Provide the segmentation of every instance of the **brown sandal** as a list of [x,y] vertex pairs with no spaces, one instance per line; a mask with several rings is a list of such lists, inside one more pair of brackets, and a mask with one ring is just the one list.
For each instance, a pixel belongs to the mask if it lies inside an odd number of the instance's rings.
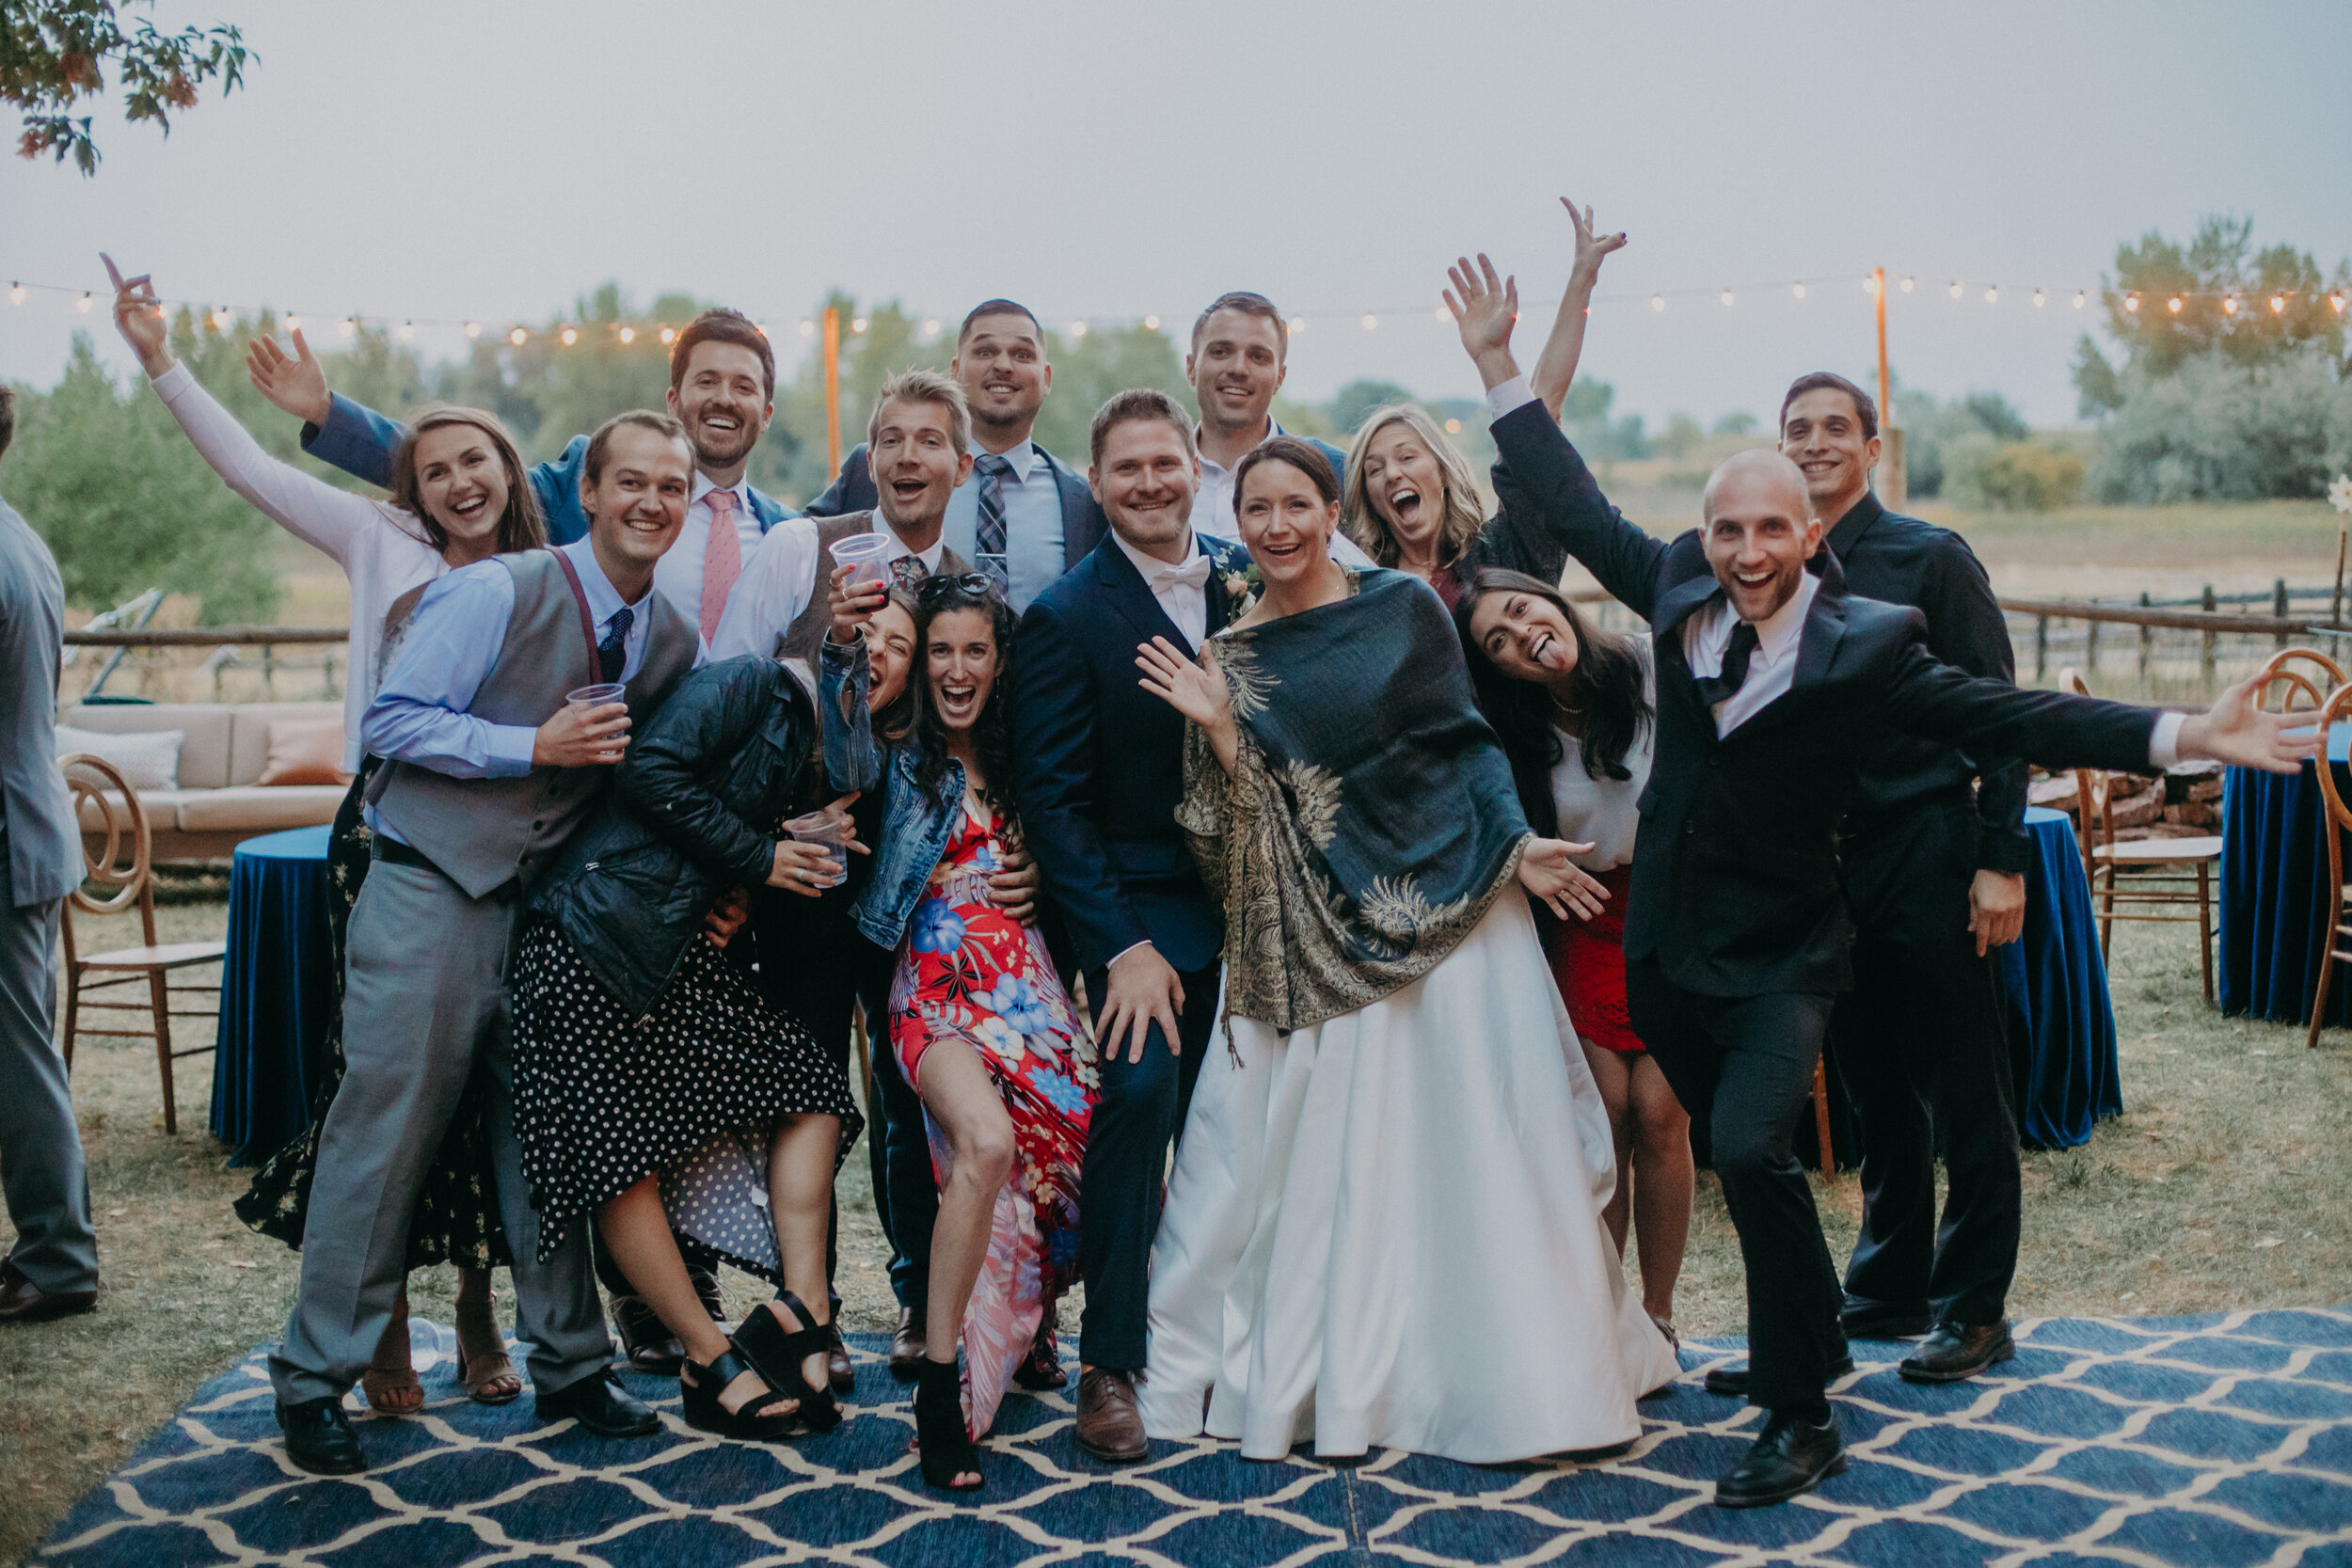
[[404,1291],[396,1306],[395,1315],[383,1333],[370,1366],[361,1375],[361,1387],[370,1408],[379,1415],[401,1417],[416,1414],[424,1404],[424,1392],[411,1363],[406,1297]]
[[508,1354],[489,1302],[460,1302],[455,1308],[455,1330],[458,1347],[458,1380],[475,1402],[494,1406],[513,1402],[522,1392],[522,1382]]

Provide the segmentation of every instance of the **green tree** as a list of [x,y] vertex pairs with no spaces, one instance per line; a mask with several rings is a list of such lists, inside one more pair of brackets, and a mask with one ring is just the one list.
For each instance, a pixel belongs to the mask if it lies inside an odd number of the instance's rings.
[[1342,386],[1329,405],[1328,415],[1332,429],[1350,436],[1360,428],[1365,419],[1374,409],[1384,405],[1414,404],[1418,401],[1408,389],[1395,383],[1372,379],[1359,379]]
[[1658,447],[1670,458],[1677,462],[1687,459],[1704,438],[1704,433],[1696,421],[1687,414],[1677,413],[1671,416],[1665,429],[1658,438]]
[[1193,405],[1174,340],[1166,332],[1138,325],[1093,329],[1082,337],[1067,338],[1047,333],[1048,358],[1054,370],[1054,388],[1041,410],[1033,437],[1039,444],[1082,472],[1089,467],[1091,423],[1096,411],[1117,391],[1148,387],[1166,392],[1188,409]]
[[225,24],[165,33],[143,18],[127,30],[119,11],[133,2],[152,7],[151,0],[9,0],[0,8],[0,98],[24,111],[19,153],[29,161],[48,152],[60,164],[70,158],[86,178],[94,174],[100,157],[91,129],[95,116],[72,114],[82,100],[105,91],[105,71],[110,64],[124,96],[123,115],[128,121],[151,120],[168,135],[171,113],[195,106],[200,86],[216,79],[222,93],[242,86],[245,67],[253,60],[237,27]]
[[1760,422],[1755,414],[1745,411],[1734,411],[1719,418],[1711,428],[1711,434],[1718,436],[1744,436],[1752,434],[1760,428]]
[[76,333],[65,375],[50,392],[20,394],[20,430],[0,477],[7,498],[45,539],[56,558],[70,601],[84,608],[105,608],[154,586],[199,598],[200,624],[268,619],[278,599],[272,524],[228,488],[186,440],[167,409],[141,385],[121,389],[98,362],[87,336]]

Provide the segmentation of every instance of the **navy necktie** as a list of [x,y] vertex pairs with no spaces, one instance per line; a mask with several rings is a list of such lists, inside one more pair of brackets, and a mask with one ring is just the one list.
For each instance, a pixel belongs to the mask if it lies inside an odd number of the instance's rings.
[[1758,646],[1758,636],[1755,624],[1742,620],[1735,627],[1725,651],[1720,674],[1710,677],[1696,677],[1695,682],[1705,703],[1710,707],[1727,700],[1739,690],[1746,677],[1751,657]]
[[601,680],[608,683],[619,681],[627,660],[626,640],[633,624],[633,611],[625,605],[615,612],[609,622],[606,636],[597,648]]
[[1007,560],[1007,522],[1000,488],[1003,477],[1010,471],[1011,464],[1003,454],[982,452],[974,461],[978,477],[976,537],[978,568],[994,579],[1000,591],[1009,590],[1009,573]]

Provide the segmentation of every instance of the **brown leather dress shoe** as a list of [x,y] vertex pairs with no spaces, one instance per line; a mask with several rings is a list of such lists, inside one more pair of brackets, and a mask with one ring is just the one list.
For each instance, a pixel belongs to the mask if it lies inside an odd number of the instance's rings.
[[1129,1464],[1148,1459],[1150,1450],[1134,1386],[1134,1374],[1121,1370],[1096,1369],[1081,1372],[1073,1437],[1077,1447],[1092,1457],[1108,1464]]
[[97,1291],[48,1292],[35,1285],[12,1264],[0,1265],[0,1323],[34,1323],[89,1312],[96,1307]]
[[901,1307],[888,1358],[888,1370],[894,1379],[901,1384],[913,1382],[920,1372],[921,1364],[927,1354],[927,1337],[924,1312],[916,1308]]
[[829,1381],[832,1392],[837,1396],[847,1396],[854,1390],[855,1372],[853,1364],[846,1349],[836,1318],[828,1326],[829,1340],[828,1364]]

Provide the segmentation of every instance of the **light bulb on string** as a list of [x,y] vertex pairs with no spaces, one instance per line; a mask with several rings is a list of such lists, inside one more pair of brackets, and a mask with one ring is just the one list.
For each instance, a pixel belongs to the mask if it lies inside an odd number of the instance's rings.
[[1916,281],[1915,277],[1907,276],[1901,281],[1899,286],[1902,293],[1909,293],[1913,292]]
[[2046,302],[2044,291],[2037,287],[2032,293],[2032,304],[2038,309],[2043,307]]
[[508,336],[508,340],[512,345],[518,347],[522,346],[527,342],[528,333],[524,327],[518,325],[512,328]]
[[2233,317],[2237,313],[2239,307],[2239,302],[2236,294],[2233,293],[2225,296],[2223,303],[2223,308],[2225,314]]
[[1083,338],[1089,332],[1089,324],[1083,319],[1073,321],[1070,330],[1073,338]]
[[25,300],[27,292],[22,282],[12,282],[9,291],[8,296],[10,304],[21,306]]
[[1875,294],[1878,283],[1873,276],[1865,276],[1861,281],[1862,291],[1867,294]]
[[2078,290],[2074,293],[2071,304],[2073,309],[2080,309],[2085,308],[2087,299],[2086,291]]
[[2273,294],[2268,301],[2269,307],[2275,315],[2282,314],[2285,309],[2286,301],[2282,295]]
[[80,297],[76,306],[77,310],[86,314],[91,310],[93,304],[93,297],[88,292],[85,292]]
[[1305,331],[1309,325],[1305,317],[1295,315],[1288,319],[1286,326],[1286,335],[1295,336]]
[[[800,336],[808,337],[814,334],[816,325],[813,319],[803,317],[799,324]],[[667,335],[663,338],[665,342],[669,341]]]
[[1802,300],[1806,297],[1806,287],[1802,281],[1792,284],[1792,297],[1798,300]]
[[617,335],[619,341],[626,346],[633,343],[636,334],[634,327],[630,325],[622,325],[618,330]]
[[339,327],[341,335],[347,339],[355,336],[358,329],[358,324],[355,318],[346,317],[340,323]]
[[1735,295],[1732,290],[1723,290],[1720,296],[1722,305],[1726,309],[1734,307],[1735,302]]
[[216,331],[226,331],[230,326],[232,319],[230,312],[225,309],[217,309],[211,313],[210,321]]
[[294,313],[289,313],[285,318],[285,325],[290,333],[301,329],[301,319],[299,315]]
[[936,318],[925,320],[923,326],[923,331],[926,337],[937,337],[941,331],[941,323]]
[[2168,300],[2168,309],[2172,314],[2177,315],[2182,311],[2184,303],[2181,296],[2175,295]]
[[1155,314],[1147,314],[1142,321],[1142,325],[1147,331],[1157,332],[1161,325],[1161,318]]
[[469,321],[464,325],[464,332],[466,337],[470,340],[478,340],[481,335],[482,329],[481,323]]
[[2340,291],[2329,293],[2328,300],[2330,307],[2335,313],[2341,315],[2344,313],[2346,307],[2345,295]]
[[673,344],[677,335],[676,329],[666,324],[661,324],[659,329],[658,335],[660,342],[665,346]]
[[1441,303],[1434,309],[1433,318],[1441,324],[1451,319],[1451,313],[1445,304]]
[[1366,313],[1361,319],[1361,325],[1366,330],[1375,330],[1379,323],[1375,314]]
[[398,330],[398,335],[401,341],[412,341],[414,337],[415,327],[412,321],[404,321]]
[[1948,296],[1954,300],[1959,300],[1963,297],[1964,286],[1963,282],[1955,279],[1948,287]]
[[563,344],[567,347],[576,345],[579,336],[575,327],[567,325],[561,329],[559,336]]
[[1663,312],[1666,308],[1666,303],[1662,294],[1653,294],[1650,302],[1651,308],[1655,312]]
[[1984,292],[1983,298],[1988,305],[1997,305],[1999,294],[1998,285],[1988,286]]
[[853,334],[862,334],[866,331],[868,325],[867,318],[859,317],[851,319],[851,330]]
[[2127,312],[2136,313],[2139,310],[2140,297],[2137,292],[2127,294],[2123,305]]

